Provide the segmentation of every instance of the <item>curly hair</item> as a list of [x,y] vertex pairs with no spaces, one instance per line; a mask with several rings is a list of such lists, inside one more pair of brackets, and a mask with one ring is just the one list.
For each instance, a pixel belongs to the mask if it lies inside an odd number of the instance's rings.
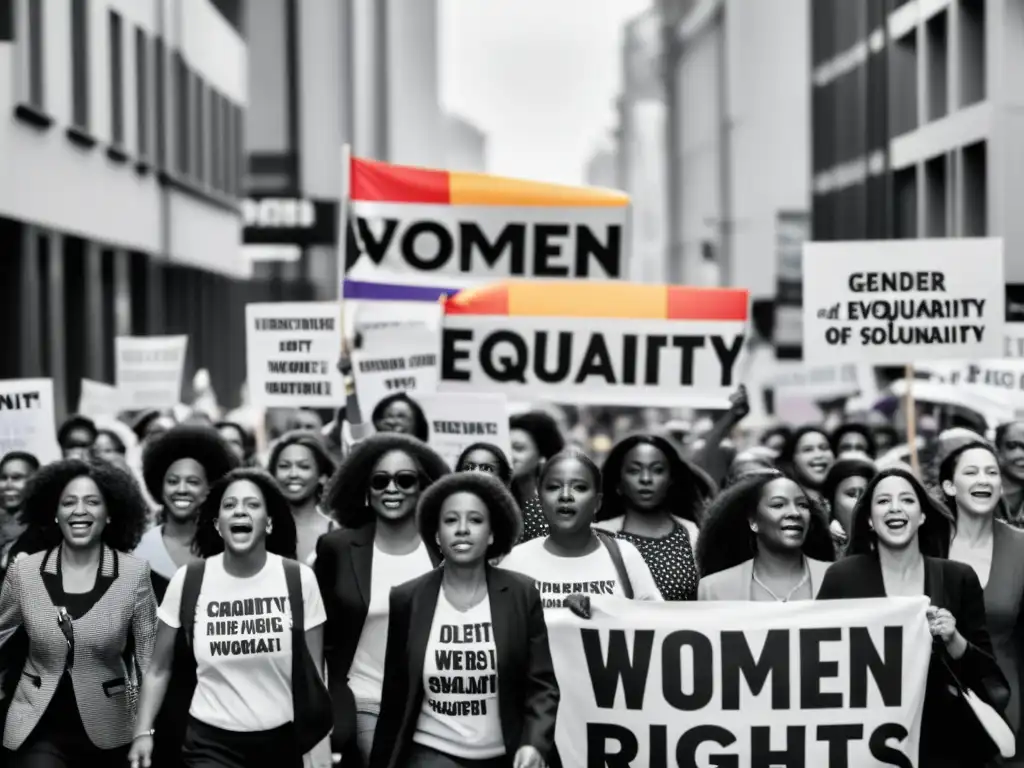
[[836,428],[832,433],[830,437],[830,445],[835,456],[839,456],[839,447],[843,437],[847,434],[854,433],[860,435],[865,439],[867,446],[867,455],[873,459],[877,452],[874,434],[870,428],[863,424],[850,422],[843,424]]
[[294,431],[285,434],[275,442],[268,459],[267,468],[271,475],[275,475],[277,464],[284,449],[293,445],[298,445],[307,448],[312,454],[316,463],[319,475],[329,477],[333,475],[337,468],[336,463],[327,451],[322,441],[312,433],[305,431]]
[[1008,432],[1013,426],[1024,425],[1024,420],[1014,420],[1000,424],[996,427],[994,435],[994,444],[1001,450],[1003,449],[1006,437]]
[[636,445],[649,445],[660,451],[664,455],[669,466],[670,484],[665,501],[665,510],[674,515],[699,524],[706,506],[717,493],[717,488],[713,480],[700,468],[683,458],[670,442],[663,437],[647,434],[640,434],[627,437],[614,446],[603,462],[602,479],[603,504],[596,517],[597,521],[611,520],[626,513],[625,499],[617,490],[620,483],[626,456]]
[[219,431],[228,428],[233,429],[238,432],[241,438],[242,446],[245,457],[248,458],[252,456],[256,449],[256,444],[255,439],[251,431],[238,422],[227,420],[222,420],[214,423],[213,428]]
[[398,433],[377,433],[355,445],[339,466],[327,484],[323,496],[323,504],[341,526],[349,528],[361,527],[374,520],[373,512],[366,505],[368,483],[373,467],[381,457],[390,452],[397,451],[404,453],[414,460],[421,473],[421,489],[426,489],[430,484],[451,471],[443,458],[422,441],[414,437]]
[[84,429],[91,433],[93,443],[98,435],[97,426],[93,420],[85,416],[78,414],[72,414],[66,418],[60,426],[57,433],[57,443],[63,449],[70,432],[76,429]]
[[69,483],[79,477],[88,477],[95,483],[103,498],[108,518],[107,524],[102,533],[102,541],[116,551],[128,553],[135,549],[148,525],[149,509],[140,489],[131,474],[104,462],[87,462],[77,459],[67,459],[43,466],[29,480],[26,486],[22,517],[28,527],[40,531],[40,542],[45,541],[46,549],[61,543],[62,535],[55,519],[62,493]]
[[238,459],[213,427],[200,425],[178,425],[148,444],[143,453],[142,462],[144,483],[151,497],[158,502],[162,501],[164,479],[168,470],[176,461],[187,458],[196,461],[203,467],[210,485],[238,466]]
[[510,418],[510,430],[520,430],[528,433],[536,443],[540,456],[545,459],[550,459],[565,448],[565,441],[554,418],[550,415],[542,411],[533,411],[515,415]]
[[778,461],[779,466],[784,469],[787,473],[791,471],[799,442],[805,435],[816,433],[824,437],[831,449],[832,444],[829,433],[822,427],[814,425],[805,425],[792,432],[786,442]]
[[221,503],[228,488],[237,481],[250,481],[261,491],[268,517],[272,524],[272,530],[266,537],[265,543],[266,551],[290,559],[296,559],[297,533],[290,506],[275,480],[265,470],[254,468],[235,468],[221,476],[214,484],[199,510],[196,532],[193,542],[193,552],[204,559],[224,552],[224,542],[215,525],[219,515]]
[[404,402],[409,406],[413,414],[413,430],[412,435],[425,442],[429,439],[429,426],[421,406],[405,393],[401,392],[390,395],[379,401],[374,408],[371,417],[371,422],[376,427],[383,418],[384,411],[391,405],[397,402]]
[[480,473],[460,472],[440,478],[422,494],[417,507],[417,524],[422,540],[437,554],[441,554],[436,542],[441,508],[445,500],[455,493],[466,492],[479,497],[484,503],[490,513],[490,525],[494,540],[487,550],[486,557],[490,559],[507,555],[518,540],[522,530],[522,516],[518,505],[505,485],[495,477]]
[[890,477],[900,477],[910,484],[926,517],[918,532],[918,544],[923,555],[946,558],[954,523],[953,516],[945,506],[931,495],[909,469],[899,466],[882,469],[869,482],[853,511],[853,521],[847,554],[865,554],[873,551],[877,543],[877,535],[871,530],[870,521],[874,492],[880,482]]
[[32,472],[38,471],[41,465],[37,457],[29,452],[14,450],[0,456],[0,472],[8,462],[17,460],[22,461],[29,465]]
[[[756,551],[756,536],[750,529],[749,520],[758,506],[765,486],[776,480],[789,478],[780,471],[772,469],[748,474],[718,496],[708,508],[698,541],[696,557],[702,576],[707,576],[730,568],[751,559]],[[806,557],[828,562],[834,561],[834,548],[825,510],[807,493],[811,509],[810,522],[802,549]]]
[[506,486],[511,483],[513,471],[511,465],[504,451],[496,445],[486,442],[478,442],[472,444],[463,450],[459,456],[455,464],[455,472],[464,472],[461,468],[467,456],[475,451],[482,450],[489,452],[495,457],[498,471],[497,474],[500,479]]

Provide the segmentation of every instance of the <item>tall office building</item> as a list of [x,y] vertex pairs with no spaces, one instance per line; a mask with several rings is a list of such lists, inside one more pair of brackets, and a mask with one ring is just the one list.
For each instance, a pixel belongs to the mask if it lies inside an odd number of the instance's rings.
[[81,377],[113,382],[115,335],[189,334],[189,368],[209,364],[216,389],[230,403],[244,375],[244,350],[227,331],[244,304],[251,283],[240,240],[239,198],[243,172],[243,125],[248,89],[248,59],[239,2],[201,0],[1,0],[0,11],[0,227],[6,252],[0,260],[0,319],[8,332],[0,360],[0,378],[47,376],[54,380],[58,416],[76,407]]

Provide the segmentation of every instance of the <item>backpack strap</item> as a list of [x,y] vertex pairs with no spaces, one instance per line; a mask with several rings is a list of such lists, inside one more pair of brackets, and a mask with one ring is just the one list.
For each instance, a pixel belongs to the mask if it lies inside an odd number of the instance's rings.
[[179,610],[179,620],[187,647],[191,650],[193,646],[194,629],[196,609],[205,571],[205,561],[201,560],[188,564],[183,584]]
[[610,536],[606,533],[595,529],[595,533],[606,549],[615,567],[624,595],[628,599],[633,599],[634,595],[631,583],[622,555],[618,540]]
[[[304,600],[302,587],[300,566],[297,561],[289,559],[283,559],[285,578],[292,621],[292,629],[293,643],[304,642]],[[293,652],[295,647],[301,647],[293,645]]]

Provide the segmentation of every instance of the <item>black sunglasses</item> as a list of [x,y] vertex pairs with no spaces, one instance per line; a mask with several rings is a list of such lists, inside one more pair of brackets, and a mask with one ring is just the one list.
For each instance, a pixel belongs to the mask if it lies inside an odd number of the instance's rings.
[[419,484],[419,475],[415,472],[406,470],[391,474],[383,472],[374,473],[370,479],[370,488],[375,491],[381,492],[387,489],[394,482],[395,486],[401,491],[406,492],[411,491],[417,488]]

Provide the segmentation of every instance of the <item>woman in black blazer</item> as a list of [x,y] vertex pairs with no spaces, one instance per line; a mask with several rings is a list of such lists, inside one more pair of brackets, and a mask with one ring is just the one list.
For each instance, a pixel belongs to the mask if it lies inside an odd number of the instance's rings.
[[375,434],[352,448],[330,481],[324,493],[324,507],[329,509],[341,527],[324,535],[318,540],[314,568],[327,612],[324,637],[328,679],[334,711],[334,728],[331,739],[333,753],[341,755],[345,765],[362,766],[368,759],[380,706],[391,588],[431,570],[439,561],[439,554],[422,542],[415,520],[415,509],[423,490],[450,470],[442,458],[418,439],[400,433]]
[[541,768],[552,759],[559,692],[553,669],[540,595],[530,578],[489,566],[490,559],[506,555],[521,533],[521,516],[514,498],[500,481],[477,473],[459,473],[436,482],[419,503],[418,524],[423,540],[437,545],[445,561],[440,568],[392,590],[382,703],[370,764],[374,768]]
[[1006,707],[1010,688],[994,657],[986,622],[984,596],[978,579],[971,567],[936,557],[948,545],[951,521],[948,511],[930,497],[917,479],[906,469],[895,467],[881,471],[869,484],[854,510],[849,556],[829,567],[817,599],[842,599],[927,595],[931,600],[928,617],[933,643],[921,729],[919,767],[924,768],[980,768],[994,753],[994,745],[974,719],[965,702],[950,692],[953,676],[1000,712]]

